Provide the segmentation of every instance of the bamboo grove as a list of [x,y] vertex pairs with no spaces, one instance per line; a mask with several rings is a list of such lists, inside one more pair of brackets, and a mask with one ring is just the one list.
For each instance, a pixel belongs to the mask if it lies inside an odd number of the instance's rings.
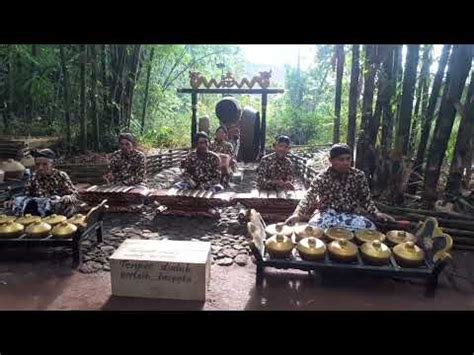
[[[407,45],[405,59],[402,55],[402,45],[352,45],[351,50],[352,54],[351,69],[347,143],[356,147],[356,166],[364,171],[370,179],[375,194],[382,194],[400,205],[408,194],[421,196],[425,205],[432,207],[442,192],[449,198],[463,195],[471,180],[474,124],[474,78],[472,69],[473,45],[443,45],[437,69],[432,80],[431,73],[433,45]],[[334,142],[340,141],[339,131],[340,91],[336,90],[334,128]],[[337,70],[342,72],[344,57],[336,45]],[[359,97],[361,93],[360,128],[356,129]],[[448,145],[450,139],[454,139],[454,149],[448,162]],[[460,121],[457,136],[453,138],[455,121],[458,116]],[[362,93],[358,92],[359,75],[364,83]],[[442,176],[443,171],[447,171],[447,176]]]
[[[305,71],[287,67],[285,75],[285,95],[269,102],[268,140],[276,133],[287,133],[298,144],[345,142],[355,149],[355,165],[365,172],[371,182],[373,193],[401,205],[407,196],[421,196],[425,205],[432,206],[442,192],[447,196],[461,196],[469,188],[473,155],[474,113],[473,45],[444,45],[436,58],[433,45],[370,45],[317,45],[312,69]],[[130,130],[142,137],[149,137],[171,147],[182,144],[181,136],[188,136],[191,102],[185,97],[178,97],[175,88],[188,85],[188,71],[196,70],[212,77],[220,77],[222,64],[237,77],[243,74],[243,58],[237,46],[108,44],[96,45],[0,45],[0,105],[2,133],[8,135],[60,135],[64,137],[64,150],[72,154],[86,150],[105,151],[114,146],[116,132]],[[215,97],[201,99],[200,113],[212,114]]]

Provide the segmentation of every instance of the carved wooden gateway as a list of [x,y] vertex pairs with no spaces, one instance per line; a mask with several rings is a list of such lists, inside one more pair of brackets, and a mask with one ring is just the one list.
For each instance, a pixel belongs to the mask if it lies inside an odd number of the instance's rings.
[[267,89],[270,85],[271,71],[264,71],[253,77],[250,81],[246,78],[242,78],[240,82],[236,80],[231,72],[229,72],[221,77],[221,81],[217,82],[216,79],[212,79],[208,80],[198,72],[189,72],[190,84],[193,89],[197,89],[202,86],[204,86],[209,89],[213,86],[217,88],[231,88],[235,86],[240,89],[245,86],[251,89],[257,84],[263,89]]
[[275,94],[284,93],[283,89],[270,88],[271,71],[263,71],[249,79],[248,78],[236,79],[231,72],[221,76],[219,80],[213,78],[208,79],[199,72],[189,72],[189,75],[191,88],[186,88],[178,89],[177,93],[191,93],[192,103],[191,141],[193,147],[195,147],[195,136],[197,132],[197,112],[198,94],[221,94],[230,96],[237,94],[256,94],[261,95],[261,119],[260,130],[258,139],[260,152],[264,152],[265,147],[266,125],[266,116],[268,97],[269,94]]

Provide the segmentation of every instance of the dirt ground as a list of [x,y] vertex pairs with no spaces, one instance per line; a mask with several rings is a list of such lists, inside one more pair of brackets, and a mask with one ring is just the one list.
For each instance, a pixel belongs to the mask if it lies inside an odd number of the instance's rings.
[[[242,267],[234,264],[228,267],[211,265],[211,280],[206,302],[196,302],[115,297],[111,295],[110,273],[104,272],[85,274],[74,270],[62,261],[51,259],[51,253],[39,250],[28,253],[28,259],[22,250],[10,250],[0,263],[0,310],[7,310],[474,310],[474,302],[472,284],[462,279],[456,279],[455,285],[446,278],[452,271],[448,268],[441,278],[437,294],[433,299],[424,297],[424,285],[421,281],[405,282],[389,279],[359,278],[344,278],[332,280],[329,284],[322,285],[319,279],[304,272],[269,270],[263,287],[255,288],[255,265],[251,263]],[[472,253],[456,253],[455,262],[458,274],[466,274],[468,269],[472,269]],[[461,269],[459,265],[469,266]]]

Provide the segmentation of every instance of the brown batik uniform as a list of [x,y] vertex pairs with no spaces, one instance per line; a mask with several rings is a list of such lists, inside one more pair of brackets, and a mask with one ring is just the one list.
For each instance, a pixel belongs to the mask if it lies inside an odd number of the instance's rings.
[[220,167],[220,159],[218,155],[211,151],[206,152],[203,158],[198,158],[197,152],[193,150],[181,163],[181,168],[185,170],[184,177],[193,180],[196,184],[196,188],[200,188],[207,189],[220,183],[221,174]]
[[[226,154],[230,156],[230,160],[229,165],[233,172],[234,171],[236,170],[236,161],[234,157],[234,149],[233,145],[229,142],[225,141],[219,141],[215,140],[210,146],[209,150],[215,152],[215,153]],[[229,182],[232,178],[233,173],[231,172],[228,174],[222,175],[221,180],[221,181],[224,185],[228,185]]]
[[53,196],[69,196],[68,201],[61,202],[56,205],[54,212],[68,216],[73,215],[76,211],[79,203],[77,190],[69,177],[67,173],[56,169],[52,169],[52,173],[49,175],[40,175],[35,173],[25,187],[26,194],[30,197],[49,198]]
[[273,190],[277,189],[277,188],[272,181],[274,180],[293,181],[293,165],[288,157],[278,157],[276,153],[272,153],[261,158],[261,162],[258,168],[257,184],[257,188],[261,190]]
[[232,143],[225,141],[218,141],[216,140],[210,145],[209,150],[214,152],[216,153],[227,154],[231,156],[231,157],[234,155]]
[[35,173],[31,179],[27,184],[25,188],[28,196],[35,197],[50,197],[55,195],[59,196],[70,195],[77,195],[77,190],[70,179],[67,173],[56,169],[52,169],[52,175],[40,175]]
[[115,181],[129,186],[140,184],[145,182],[146,170],[146,159],[144,153],[137,151],[132,151],[130,154],[126,155],[120,150],[113,153],[110,163],[110,169],[115,179]]
[[371,197],[370,191],[365,174],[361,171],[352,167],[347,174],[340,174],[331,167],[321,173],[312,181],[311,185],[306,194],[305,198],[301,200],[297,208],[297,213],[302,216],[309,216],[317,207],[321,213],[331,209],[339,213],[358,213],[361,209],[373,215],[378,211]]

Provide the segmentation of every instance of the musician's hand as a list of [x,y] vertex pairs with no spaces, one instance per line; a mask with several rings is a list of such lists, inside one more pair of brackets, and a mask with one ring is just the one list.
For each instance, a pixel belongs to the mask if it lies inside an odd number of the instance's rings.
[[197,186],[197,184],[193,179],[189,178],[188,177],[187,181],[193,189]]
[[72,202],[72,198],[71,195],[65,195],[60,198],[60,202],[66,203],[70,203]]
[[392,216],[379,212],[378,211],[375,215],[376,218],[381,221],[388,222],[386,221],[394,222],[395,220]]
[[4,208],[9,209],[13,208],[14,202],[14,200],[7,200],[9,201],[5,201],[4,204]]
[[298,214],[294,214],[292,215],[284,222],[285,224],[290,226],[296,224],[294,223],[298,222],[300,218],[299,218]]
[[286,189],[291,190],[295,190],[295,188],[292,182],[288,181],[284,183],[286,184],[284,185]]
[[109,184],[114,180],[114,175],[110,172],[109,172],[103,176],[104,180]]

